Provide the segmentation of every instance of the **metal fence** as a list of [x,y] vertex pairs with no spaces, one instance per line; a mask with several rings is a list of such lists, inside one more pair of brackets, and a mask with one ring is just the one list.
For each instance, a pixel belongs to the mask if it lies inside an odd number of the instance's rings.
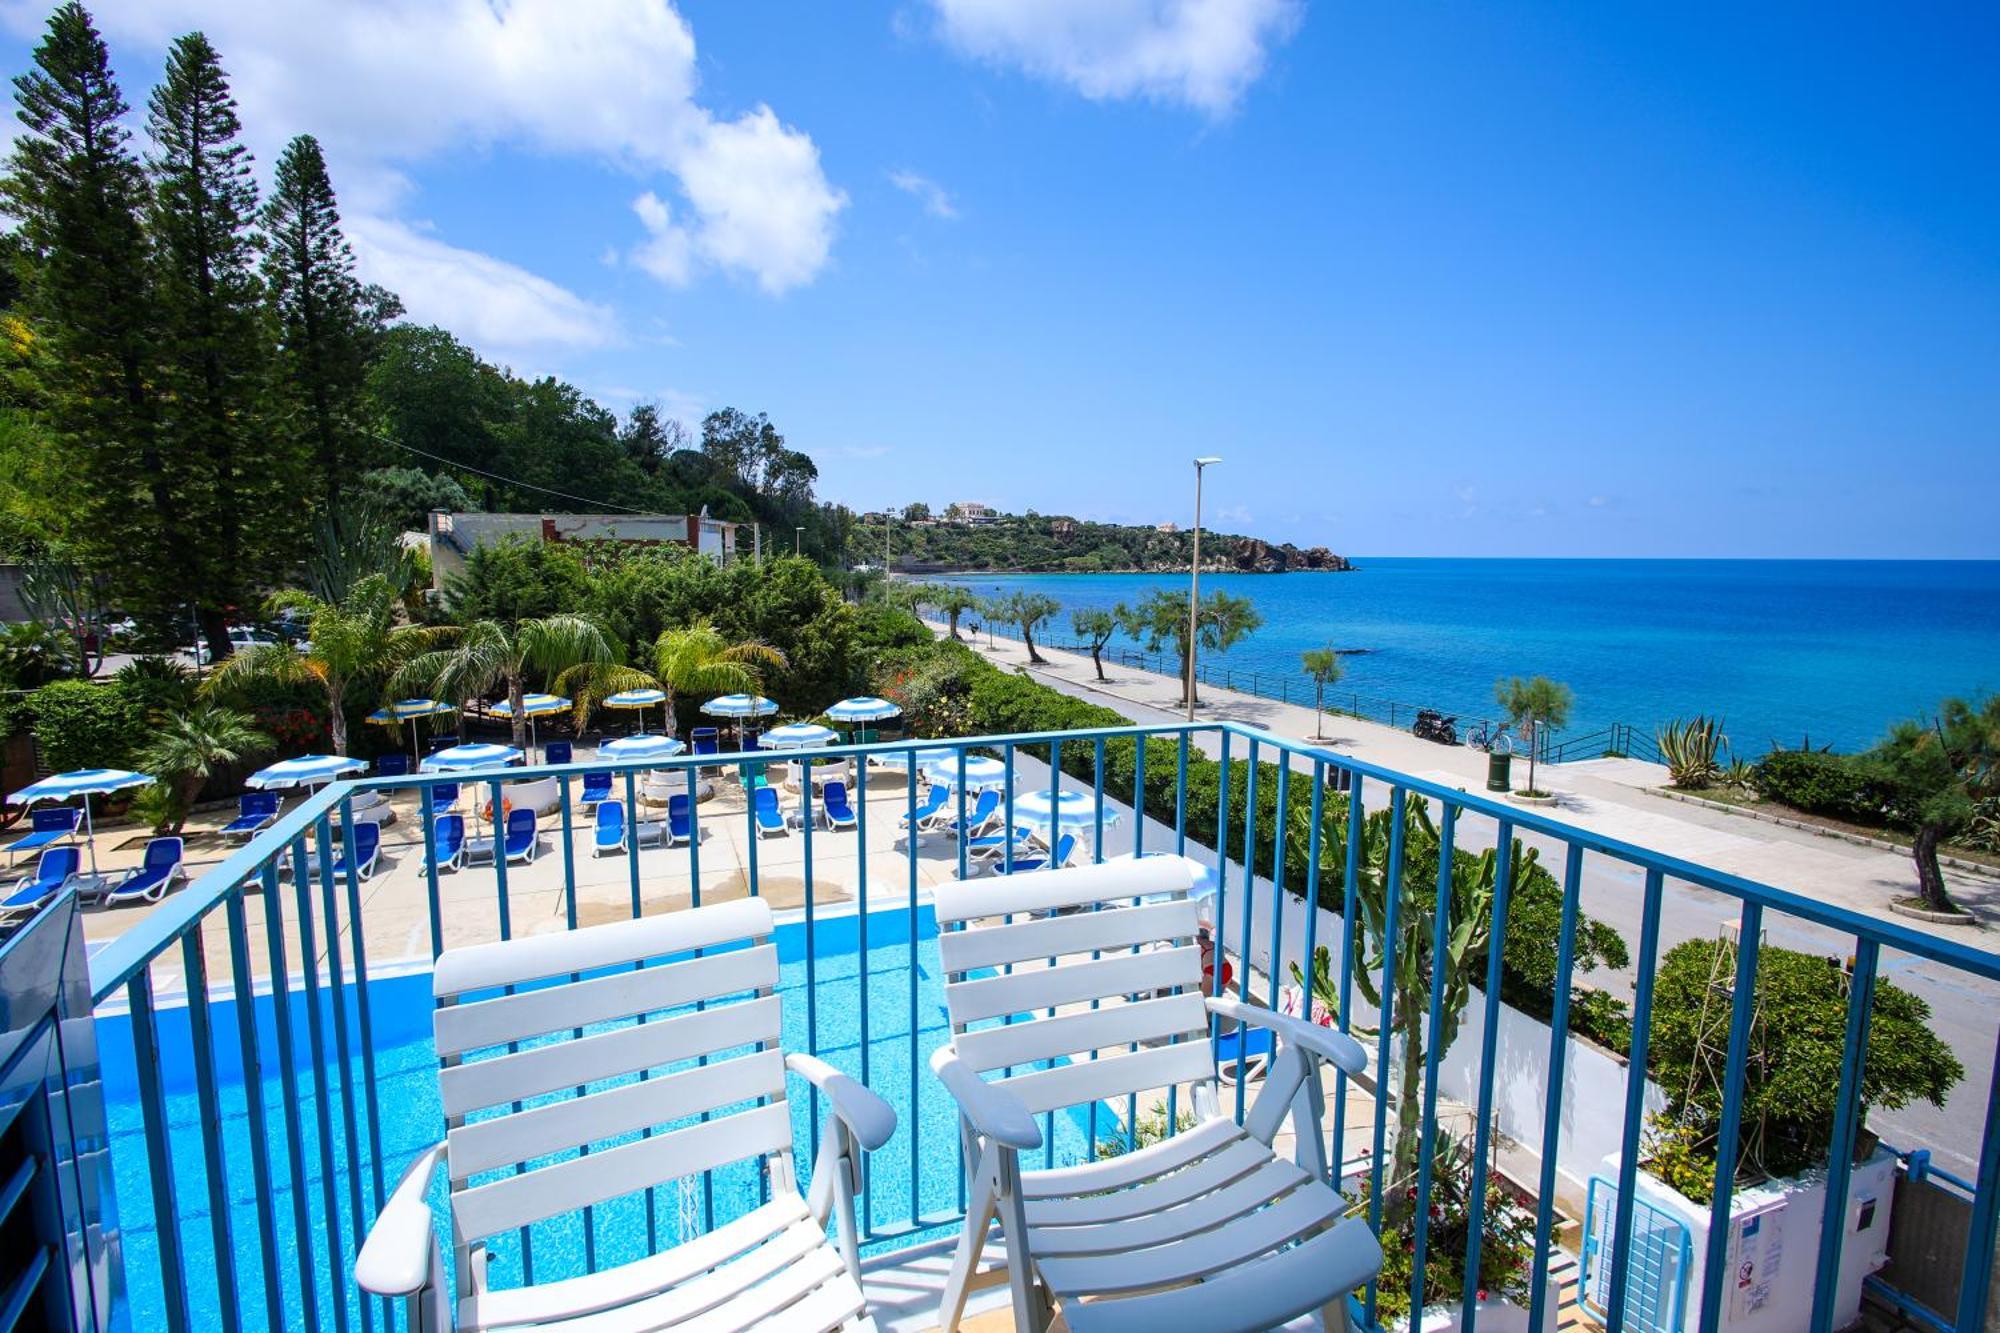
[[[453,931],[513,935],[507,859],[439,881],[431,794],[449,775],[366,780],[322,789],[94,955],[90,975],[97,1012],[118,1017],[135,1079],[146,1166],[116,1180],[121,1206],[151,1211],[155,1243],[124,1248],[130,1278],[157,1285],[164,1327],[389,1329],[402,1315],[358,1296],[349,1277],[357,1246],[410,1153],[398,1156],[384,1120],[381,1085],[411,1072],[382,1064],[382,1012],[366,951],[364,883],[355,870],[352,805],[366,790],[416,790],[428,867],[420,878],[433,957]],[[1224,948],[1247,960],[1253,932],[1269,944],[1262,977],[1240,965],[1233,983],[1242,997],[1276,1003],[1283,965],[1334,946],[1343,1028],[1352,1009],[1359,838],[1346,841],[1340,940],[1322,939],[1317,911],[1286,937],[1287,896],[1320,901],[1323,813],[1345,800],[1350,826],[1365,810],[1428,801],[1437,812],[1441,877],[1476,825],[1498,847],[1528,835],[1560,845],[1562,902],[1546,1060],[1549,1076],[1535,1193],[1531,1328],[1542,1326],[1558,1227],[1556,1175],[1582,882],[1587,862],[1636,871],[1642,928],[1634,954],[1633,1040],[1603,1292],[1608,1325],[1620,1328],[1638,1274],[1631,1269],[1648,1041],[1667,882],[1685,882],[1740,904],[1715,1200],[1701,1288],[1689,1293],[1689,1321],[1717,1328],[1760,945],[1768,919],[1784,916],[1851,939],[1852,975],[1823,1227],[1815,1264],[1812,1329],[1831,1328],[1875,986],[1887,951],[1940,965],[1969,980],[2000,982],[2000,957],[1582,830],[1539,814],[1235,725],[1152,726],[792,751],[786,758],[864,761],[946,744],[958,763],[979,752],[1007,765],[1004,819],[1013,824],[1016,779],[1085,793],[1094,803],[1089,856],[1123,855],[1126,829],[1108,842],[1107,825],[1127,816],[1132,854],[1186,852],[1217,866],[1214,914]],[[959,1171],[954,1144],[911,1140],[944,1093],[921,1065],[918,976],[939,974],[914,839],[893,892],[859,874],[852,922],[861,977],[858,1048],[824,1053],[866,1082],[886,1058],[901,1066],[910,1187],[892,1197],[872,1172],[861,1210],[870,1242],[920,1236],[960,1214],[923,1205],[923,1174]],[[878,781],[851,834],[817,829],[811,781],[802,782],[804,999],[810,1011],[837,956],[823,868],[830,837],[894,850],[896,815],[918,809],[920,780],[912,761],[887,797]],[[504,781],[548,777],[559,783],[563,925],[578,927],[579,822],[571,814],[586,771],[611,770],[636,849],[638,781],[650,769],[695,797],[703,768],[748,772],[772,758],[726,755],[481,772],[469,783],[502,809]],[[1964,1277],[1940,1326],[1977,1330],[1984,1323],[2000,1190],[2000,1089],[1987,1088],[1961,1259]],[[1426,1272],[1439,1085],[1435,1045],[1422,1071],[1423,1145],[1414,1190],[1413,1304],[1464,1297],[1463,1329],[1473,1329],[1486,1191],[1470,1190],[1465,1291],[1440,1291]],[[692,801],[697,834],[687,846],[628,854],[629,913],[636,916],[670,892],[701,902],[702,826],[722,817]],[[1503,950],[1487,951],[1471,1178],[1484,1179],[1495,1154],[1495,1048]],[[870,929],[901,919],[889,947],[907,949],[909,1003],[869,1008]],[[587,1227],[581,1251],[520,1239],[523,1274],[547,1278],[596,1263]],[[1367,1213],[1379,1223],[1385,1187],[1386,1098],[1375,1099]],[[1393,847],[1385,874],[1390,955],[1406,897],[1403,859]],[[1512,890],[1509,856],[1501,856],[1491,907],[1492,938],[1504,938]],[[1387,1086],[1394,1014],[1380,1014],[1370,1086]],[[743,887],[760,893],[759,841],[746,800]],[[1287,838],[1307,838],[1304,881],[1287,884]],[[1333,1140],[1344,1143],[1347,1078],[1334,1087]],[[1445,995],[1434,969],[1426,1025],[1438,1031]],[[1189,780],[1211,751],[1221,768],[1219,787]],[[1365,1326],[1377,1325],[1377,1292],[1371,1287],[1355,1304]],[[1457,923],[1438,911],[1432,948],[1442,954]],[[166,1030],[190,1069],[163,1069]],[[274,1064],[279,1087],[269,1099],[257,1094]],[[1246,878],[1244,849],[1270,884]],[[959,838],[956,872],[974,870]],[[192,1082],[176,1093],[164,1073]]]

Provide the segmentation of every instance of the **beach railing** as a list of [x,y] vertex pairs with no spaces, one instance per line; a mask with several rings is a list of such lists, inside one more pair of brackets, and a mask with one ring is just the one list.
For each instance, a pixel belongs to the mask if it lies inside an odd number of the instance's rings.
[[[745,769],[727,754],[348,782],[322,788],[94,954],[89,977],[107,1063],[132,1070],[134,1104],[109,1158],[124,1229],[124,1289],[157,1327],[392,1329],[404,1312],[360,1296],[350,1279],[357,1246],[418,1144],[443,1137],[437,1108],[383,1115],[391,1081],[433,1075],[386,1063],[385,1022],[427,1024],[428,989],[415,1017],[382,1009],[368,952],[368,896],[390,891],[356,877],[351,812],[364,793],[416,793],[425,869],[414,879],[432,957],[453,937],[510,937],[526,871],[503,857],[439,880],[431,793],[445,781],[479,787],[502,809],[504,781],[552,778],[562,798],[553,854],[560,862],[560,928],[576,928],[586,822],[573,814],[585,771],[610,769],[630,826],[623,912],[634,916],[718,891],[702,874],[703,827],[725,818],[743,822],[740,892],[763,892],[753,801],[720,815],[690,798],[696,835],[682,846],[640,848],[637,809],[644,774],[697,798],[704,766]],[[1564,1138],[1590,1117],[1617,1141],[1601,1289],[1609,1327],[1619,1327],[1646,1274],[1633,1255],[1654,988],[1669,897],[1688,885],[1728,905],[1739,947],[1716,993],[1727,1018],[1714,1204],[1685,1326],[1716,1329],[1731,1291],[1731,1211],[1761,944],[1774,928],[1827,940],[1849,957],[1845,1040],[1817,1243],[1786,1258],[1814,1275],[1805,1328],[1831,1330],[1856,1201],[1851,1188],[1877,982],[1889,968],[1929,967],[1974,992],[2000,984],[2000,956],[1581,829],[1521,807],[1231,724],[1144,726],[792,751],[788,759],[879,760],[944,746],[943,771],[985,755],[1005,765],[1004,822],[1012,823],[1017,792],[1067,789],[1090,798],[1088,857],[1182,853],[1214,867],[1213,916],[1239,998],[1277,1005],[1289,967],[1330,946],[1342,1028],[1360,1027],[1356,938],[1361,838],[1329,847],[1327,810],[1432,808],[1443,876],[1455,849],[1532,842],[1561,870],[1546,1048],[1507,1052],[1547,1071],[1540,1122],[1520,1140],[1533,1212],[1530,1327],[1542,1327],[1559,1253],[1558,1160]],[[907,1161],[907,1172],[870,1169],[861,1204],[865,1243],[880,1249],[945,1233],[965,1206],[954,1134],[927,1135],[925,1109],[949,1105],[922,1060],[939,1022],[921,1007],[920,981],[941,975],[924,901],[973,869],[963,840],[943,845],[944,879],[924,887],[917,840],[897,847],[897,817],[918,810],[921,777],[911,761],[885,783],[880,768],[850,833],[818,828],[812,782],[802,783],[801,950],[809,1048],[861,1079],[898,1087],[900,1126],[880,1162]],[[1379,1223],[1386,1190],[1407,1188],[1413,1200],[1408,1305],[1464,1301],[1461,1328],[1474,1329],[1487,1190],[1470,1190],[1463,1288],[1443,1289],[1429,1261],[1442,1072],[1433,1046],[1420,1073],[1422,1143],[1414,1180],[1385,1180],[1389,1099],[1353,1100],[1344,1074],[1332,1093],[1333,1169],[1367,1180],[1366,1213]],[[1615,894],[1640,922],[1633,960],[1631,1057],[1619,1099],[1586,1105],[1564,1095],[1581,904],[1588,878],[1595,908]],[[2000,1201],[2000,1094],[1988,1035],[1944,1137],[1971,1161],[1955,1282],[1931,1284],[1922,1315],[1935,1328],[1984,1329]],[[1472,1180],[1495,1168],[1503,950],[1495,945],[1484,962],[1469,1122]],[[586,1215],[580,1233],[523,1232],[514,1253],[521,1278],[596,1269],[605,1246]],[[818,1042],[835,973],[860,969],[858,1039],[835,1049]],[[1374,1015],[1373,1068],[1352,1082],[1372,1097],[1396,1068],[1392,1012]],[[1090,1108],[1085,1145],[1136,1134],[1139,1107]],[[714,1226],[729,1221],[707,1178],[662,1205]],[[1412,899],[1403,857],[1391,852],[1384,873],[1388,942]],[[1511,857],[1501,856],[1488,912],[1498,942],[1512,911]],[[835,908],[832,846],[859,854],[853,902]],[[1435,1033],[1444,1017],[1443,969],[1431,969],[1423,1026]],[[868,983],[882,957],[897,959],[895,1004]],[[1371,1285],[1353,1310],[1363,1328],[1380,1325],[1381,1294]],[[646,1246],[672,1239],[649,1198]],[[1436,912],[1435,955],[1458,924]],[[958,784],[948,808],[963,817],[967,787]],[[1371,1146],[1340,1166],[1350,1136]],[[1170,1088],[1164,1132],[1177,1127]]]

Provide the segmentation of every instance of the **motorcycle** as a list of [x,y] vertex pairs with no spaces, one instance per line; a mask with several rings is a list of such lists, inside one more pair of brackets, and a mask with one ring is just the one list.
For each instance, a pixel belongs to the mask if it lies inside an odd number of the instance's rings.
[[1456,716],[1446,717],[1435,710],[1423,709],[1418,712],[1412,731],[1413,736],[1445,745],[1455,745],[1459,742],[1455,726]]

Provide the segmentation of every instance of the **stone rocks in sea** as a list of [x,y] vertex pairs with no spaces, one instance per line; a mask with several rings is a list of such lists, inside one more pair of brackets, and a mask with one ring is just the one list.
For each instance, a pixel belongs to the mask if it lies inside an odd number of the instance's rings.
[[1228,554],[1229,566],[1241,572],[1279,573],[1294,570],[1345,571],[1353,568],[1346,559],[1321,546],[1302,549],[1290,543],[1272,545],[1260,539],[1247,537],[1236,540]]

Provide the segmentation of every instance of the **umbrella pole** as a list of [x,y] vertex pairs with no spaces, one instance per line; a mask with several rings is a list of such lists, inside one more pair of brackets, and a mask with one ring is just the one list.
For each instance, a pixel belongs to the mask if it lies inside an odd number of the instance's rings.
[[95,857],[94,834],[94,823],[92,818],[90,794],[86,791],[83,795],[83,804],[86,827],[86,840],[90,858],[92,875],[96,875],[99,871]]

